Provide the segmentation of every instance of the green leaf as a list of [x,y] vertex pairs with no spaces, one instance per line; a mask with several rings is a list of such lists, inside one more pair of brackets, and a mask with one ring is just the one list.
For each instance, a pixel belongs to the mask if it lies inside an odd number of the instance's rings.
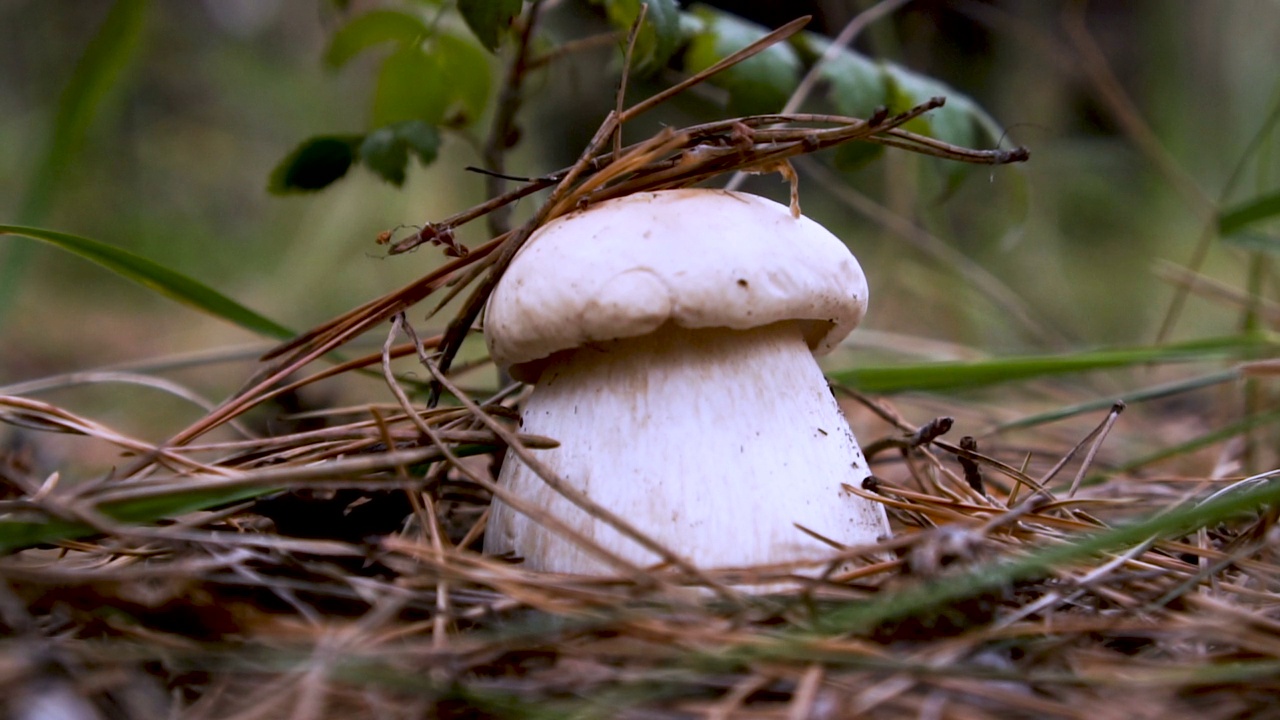
[[355,160],[356,148],[363,138],[357,134],[336,136],[321,136],[306,140],[281,161],[272,172],[269,180],[268,191],[274,194],[317,191],[326,187],[344,176]]
[[908,123],[906,129],[950,143],[967,147],[972,147],[978,138],[973,115],[973,103],[967,97],[938,81],[913,72],[895,64],[886,62],[883,66],[887,90],[886,103],[891,113],[900,113],[940,96],[946,98],[946,104]]
[[[466,126],[482,117],[489,100],[491,81],[490,59],[483,49],[466,39],[447,33],[438,33],[432,40],[431,55],[435,60],[439,79],[448,89],[446,106],[443,115],[444,124],[451,126]],[[437,126],[442,123],[429,123]]]
[[412,121],[396,126],[396,136],[405,143],[408,148],[424,166],[431,164],[436,159],[440,142],[439,132],[434,127],[422,122]]
[[[801,62],[792,47],[784,43],[774,45],[760,53],[716,75],[710,82],[726,89],[730,94],[729,111],[735,114],[764,114],[781,110],[798,83]],[[698,7],[694,13],[702,22],[702,28],[693,38],[684,56],[686,72],[695,73],[709,67],[767,34],[764,28],[710,8]]]
[[1255,223],[1280,216],[1280,190],[1273,193],[1259,197],[1224,210],[1220,214],[1218,222],[1219,233],[1224,236],[1234,234]]
[[657,70],[666,64],[683,42],[684,38],[681,28],[681,16],[679,3],[675,0],[645,0],[649,5],[646,16],[646,28],[652,30],[652,49],[647,52],[644,58],[645,66]]
[[394,126],[388,126],[369,133],[360,146],[359,153],[362,163],[371,169],[385,180],[397,186],[402,185],[405,178],[405,168],[408,158],[407,147],[395,134]]
[[409,13],[387,10],[376,10],[358,16],[339,29],[334,35],[324,56],[324,63],[334,69],[344,65],[359,53],[373,46],[389,42],[396,42],[403,46],[416,45],[429,35],[430,31],[420,18]]
[[[972,147],[980,141],[980,129],[991,135],[985,139],[995,142],[1002,132],[998,125],[967,96],[939,81],[922,75],[891,62],[873,60],[847,48],[841,48],[818,70],[828,89],[827,99],[839,114],[866,118],[882,105],[894,113],[903,112],[936,96],[946,97],[946,105],[908,124],[907,129],[954,144]],[[831,48],[829,40],[812,33],[801,33],[792,40],[808,62],[815,63]]]
[[436,63],[418,47],[402,47],[387,58],[382,65],[375,86],[372,113],[372,125],[380,126],[416,119],[424,120],[433,125],[441,123],[447,92],[445,84],[436,72]]
[[102,242],[79,236],[38,228],[10,225],[0,225],[0,233],[21,236],[48,243],[106,268],[123,277],[187,305],[257,333],[274,338],[287,339],[296,335],[293,331],[264,317],[197,281],[130,252]]
[[[911,121],[904,129],[963,147],[977,147],[983,141],[996,143],[1004,133],[997,123],[968,97],[943,83],[890,62],[872,60],[848,48],[839,48],[823,63],[822,58],[832,48],[829,40],[813,33],[798,33],[791,41],[808,64],[821,63],[817,72],[827,90],[826,101],[839,114],[868,118],[879,106],[898,114],[938,96],[946,98],[945,105]],[[884,148],[854,143],[837,148],[833,161],[840,170],[857,170],[880,156]],[[975,167],[964,163],[937,161],[929,164],[928,177],[941,177],[941,190],[945,194],[955,189]]]
[[[887,81],[883,68],[880,64],[861,55],[847,50],[841,50],[819,69],[819,76],[827,83],[829,100],[838,113],[847,116],[868,118],[880,107],[888,105],[888,90]],[[825,52],[829,43],[824,42],[816,47],[819,55]]]
[[629,31],[639,13],[642,4],[648,4],[644,23],[637,36],[632,69],[640,75],[650,74],[662,68],[684,41],[679,3],[675,0],[605,0],[606,12],[612,24],[623,32]]
[[832,372],[827,375],[836,382],[854,386],[866,392],[887,393],[918,391],[956,390],[1059,375],[1140,365],[1215,360],[1243,356],[1273,345],[1270,341],[1248,336],[1239,336],[1158,347],[1085,351],[1071,354],[1014,357],[972,362],[944,362],[864,368]]
[[359,148],[360,159],[364,164],[387,181],[400,186],[405,178],[409,152],[412,151],[423,165],[430,164],[435,158],[439,143],[439,136],[435,128],[421,121],[407,121],[375,130],[367,135]]
[[439,33],[422,45],[402,48],[387,58],[382,67],[376,84],[373,107],[373,126],[378,127],[411,120],[421,120],[432,126],[448,125],[457,126],[469,124],[481,116],[488,101],[490,80],[489,59],[484,50],[470,42],[446,33]]
[[496,50],[503,34],[522,10],[523,0],[458,0],[458,8],[468,26],[485,47],[491,51]]

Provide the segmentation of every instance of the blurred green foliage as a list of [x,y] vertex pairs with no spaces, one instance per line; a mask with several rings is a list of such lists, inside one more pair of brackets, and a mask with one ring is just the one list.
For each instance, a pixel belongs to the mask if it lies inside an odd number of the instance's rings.
[[[287,326],[305,327],[418,275],[440,260],[434,250],[385,260],[372,240],[384,229],[441,218],[482,200],[483,180],[462,169],[477,163],[512,39],[513,3],[333,3],[320,0],[82,5],[55,0],[0,6],[0,38],[10,50],[0,62],[0,219],[40,225],[116,246],[207,284]],[[865,114],[878,103],[896,109],[941,92],[950,102],[914,128],[966,145],[1029,145],[1035,156],[1026,168],[976,171],[959,187],[931,160],[888,151],[872,163],[854,153],[835,163],[842,184],[981,267],[1019,298],[1043,332],[1030,332],[927,242],[904,242],[904,231],[873,221],[823,181],[802,181],[804,210],[850,240],[873,282],[872,328],[960,343],[992,352],[1038,353],[1074,344],[1143,346],[1151,341],[1173,290],[1148,272],[1154,257],[1185,263],[1209,226],[1214,242],[1201,270],[1238,289],[1274,229],[1277,168],[1274,119],[1280,10],[1237,3],[1093,3],[1084,17],[1134,115],[1124,116],[1096,83],[1066,27],[1070,3],[1023,4],[990,1],[960,7],[914,2],[866,30],[853,51],[836,55],[806,110]],[[18,379],[49,371],[247,339],[245,334],[162,302],[90,266],[7,236],[0,240],[6,271],[0,378]],[[558,55],[529,74],[510,171],[534,176],[569,163],[612,105],[621,57],[616,39]],[[859,4],[815,4],[815,26],[752,69],[690,94],[628,127],[629,136],[739,112],[775,110]],[[749,42],[764,28],[707,7],[653,4],[637,50],[650,73],[632,79],[632,99]],[[539,22],[536,55],[624,26],[638,11],[638,2],[557,3]],[[1192,299],[1177,326],[1182,337],[1225,335],[1240,324],[1241,306]],[[786,188],[764,176],[746,189],[780,197]],[[329,187],[323,193],[272,196],[265,191]],[[1187,185],[1211,200],[1208,211],[1187,199]],[[1145,146],[1132,131],[1135,120],[1157,143]],[[1237,244],[1216,243],[1219,231]]]
[[[46,218],[57,197],[65,172],[73,163],[100,106],[137,50],[147,9],[147,0],[122,0],[114,5],[103,21],[100,29],[87,45],[60,96],[51,131],[43,140],[41,156],[32,168],[14,219],[20,224],[39,224]],[[0,328],[13,305],[16,294],[31,258],[31,246],[19,245],[0,246]]]
[[[415,12],[376,9],[353,17],[335,32],[324,57],[326,64],[337,70],[363,52],[393,43],[394,51],[382,58],[372,99],[371,130],[368,135],[319,136],[302,142],[272,173],[271,191],[277,193],[318,191],[339,180],[358,160],[395,186],[403,183],[410,148],[425,166],[434,161],[438,142],[434,129],[460,129],[471,125],[484,113],[490,97],[491,67],[478,47],[444,28],[445,9],[432,7]],[[937,97],[948,97],[948,104],[907,124],[909,130],[967,147],[976,142],[979,122],[996,131],[996,124],[967,98],[939,82],[890,63],[876,63],[847,48],[832,48],[831,43],[811,33],[792,38],[797,47],[807,48],[810,67],[830,50],[832,57],[820,74],[829,83],[828,102],[837,112],[858,117],[871,116],[879,107],[898,114]],[[636,34],[631,63],[636,77],[650,76],[680,52],[680,60],[672,65],[689,75],[706,69],[763,37],[769,29],[704,5],[684,13],[673,0],[603,0],[606,16],[619,34],[626,32],[644,15]],[[717,74],[709,82],[729,92],[726,113],[737,115],[765,114],[779,111],[797,90],[804,67],[793,45],[782,42]],[[504,35],[520,13],[521,3],[463,3],[457,6],[464,22],[487,49],[496,52]],[[960,177],[966,166],[951,162],[946,169]]]

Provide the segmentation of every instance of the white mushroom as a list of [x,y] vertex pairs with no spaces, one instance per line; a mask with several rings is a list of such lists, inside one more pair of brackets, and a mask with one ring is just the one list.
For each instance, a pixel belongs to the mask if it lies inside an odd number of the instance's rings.
[[[517,379],[536,384],[522,411],[522,431],[557,438],[558,449],[535,451],[562,479],[698,567],[736,567],[825,557],[832,549],[796,526],[847,546],[872,542],[888,533],[883,507],[842,489],[842,484],[859,486],[868,474],[867,464],[813,356],[830,350],[856,326],[865,312],[868,291],[861,268],[844,244],[814,221],[792,217],[787,207],[756,196],[715,190],[676,190],[637,194],[605,202],[550,222],[531,237],[493,292],[486,311],[485,333],[493,359]],[[486,527],[485,552],[520,555],[529,569],[571,573],[604,573],[605,563],[496,500]],[[499,479],[512,493],[539,506],[619,556],[642,566],[660,561],[658,556],[584,512],[550,487],[513,454],[509,454]]]

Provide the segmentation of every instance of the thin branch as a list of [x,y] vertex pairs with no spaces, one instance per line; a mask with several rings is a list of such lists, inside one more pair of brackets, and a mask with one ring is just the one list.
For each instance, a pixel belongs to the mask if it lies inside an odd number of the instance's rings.
[[[516,130],[515,119],[522,103],[522,88],[529,66],[533,32],[542,4],[541,0],[533,0],[524,16],[518,39],[497,100],[491,125],[483,150],[483,158],[488,171],[486,179],[486,194],[491,198],[502,196],[506,190],[505,167],[506,153],[514,143]],[[490,235],[494,237],[510,232],[510,205],[501,205],[493,209],[487,216]]]
[[[648,3],[642,3],[636,17],[631,26],[626,41],[622,72],[616,93],[615,111],[620,117],[624,110],[628,81],[632,70],[635,45],[640,31],[648,12]],[[620,122],[613,134],[613,149],[615,158],[620,156],[622,147],[622,125]]]

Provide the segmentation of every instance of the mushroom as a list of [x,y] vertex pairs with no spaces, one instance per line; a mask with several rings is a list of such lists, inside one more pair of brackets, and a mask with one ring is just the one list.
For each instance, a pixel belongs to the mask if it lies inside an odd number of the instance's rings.
[[[494,289],[485,312],[485,336],[493,359],[515,379],[535,384],[522,409],[522,431],[557,438],[559,446],[536,455],[564,481],[680,556],[705,569],[821,559],[832,547],[814,535],[846,546],[875,542],[889,531],[883,507],[843,488],[862,485],[868,465],[813,356],[832,350],[862,320],[869,292],[859,264],[840,240],[808,217],[794,218],[787,207],[755,195],[715,190],[685,189],[639,193],[603,202],[552,221],[533,234]],[[485,552],[519,555],[528,569],[598,575],[609,567],[587,551],[495,499],[487,525]],[[512,493],[554,515],[610,552],[643,567],[661,558],[569,501],[510,453],[498,479]]]

